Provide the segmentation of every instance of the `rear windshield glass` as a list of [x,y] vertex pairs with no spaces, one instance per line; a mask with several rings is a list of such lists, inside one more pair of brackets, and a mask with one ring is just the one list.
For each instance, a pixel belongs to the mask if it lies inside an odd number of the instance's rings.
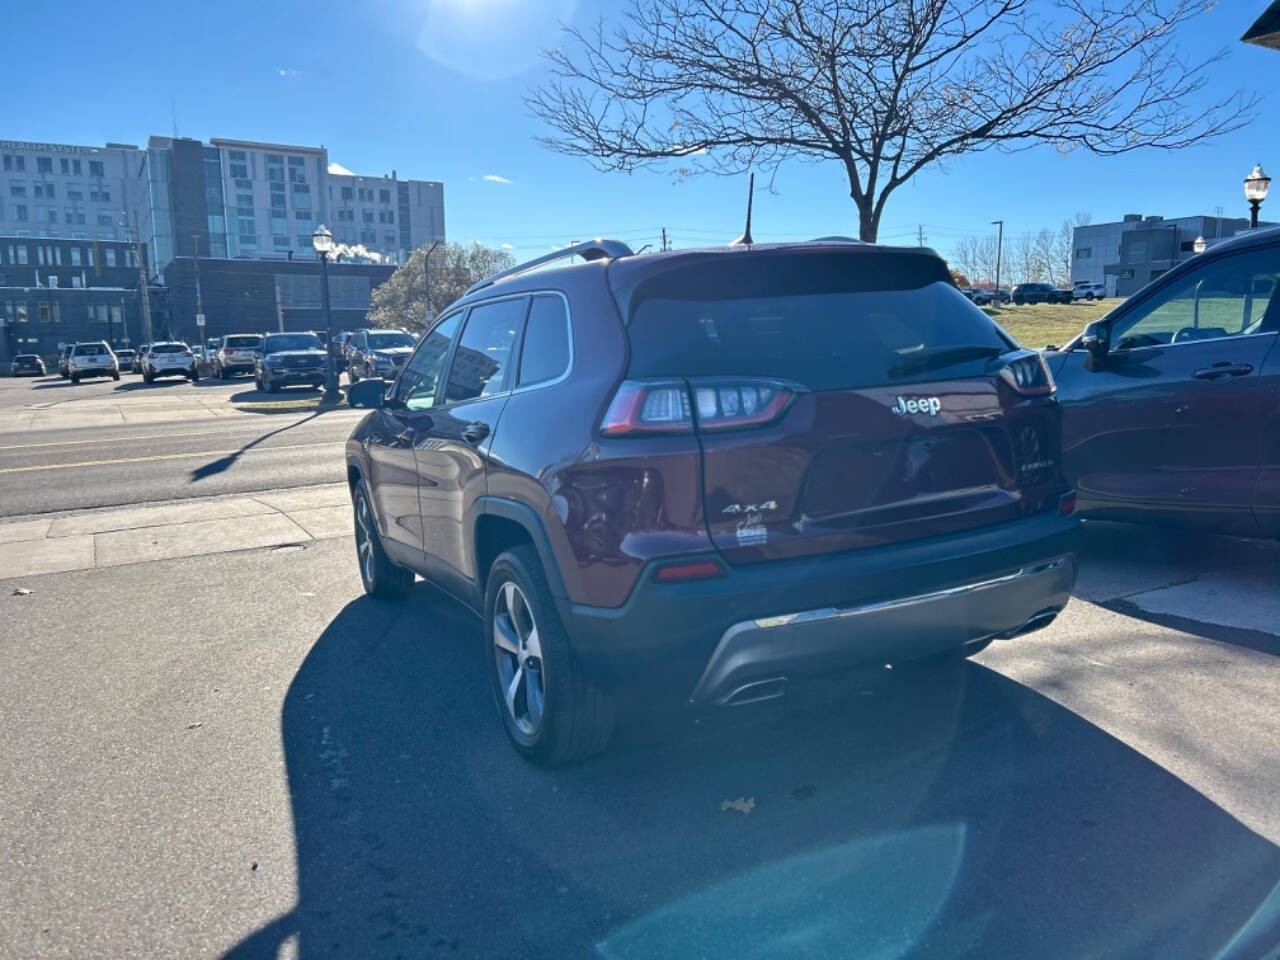
[[156,344],[152,346],[151,351],[158,354],[167,353],[181,353],[187,351],[185,345],[178,343],[166,343],[162,344]]
[[323,349],[322,342],[311,334],[288,334],[268,336],[265,341],[264,352],[269,353],[284,351]]
[[105,355],[108,351],[104,345],[98,344],[80,344],[75,346],[74,351],[74,355],[79,356],[96,356]]
[[21,361],[33,361],[39,358],[36,354],[18,354],[15,359]]
[[252,348],[261,347],[262,343],[262,338],[255,336],[245,336],[231,336],[227,337],[227,346],[234,348],[248,347]]
[[788,255],[752,254],[677,268],[641,283],[630,303],[631,376],[641,377],[674,376],[753,376],[789,380],[820,391],[984,374],[989,358],[1011,347],[991,320],[951,284],[942,261],[918,256],[860,253]]
[[411,334],[404,333],[369,333],[367,338],[370,349],[387,349],[401,347],[412,347],[415,342]]

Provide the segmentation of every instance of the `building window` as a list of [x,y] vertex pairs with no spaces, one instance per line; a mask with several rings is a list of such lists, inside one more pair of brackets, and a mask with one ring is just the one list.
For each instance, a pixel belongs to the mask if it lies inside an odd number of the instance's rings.
[[351,187],[342,187],[340,190],[340,195],[342,200],[348,202],[352,201],[353,191]]
[[232,162],[229,167],[231,177],[240,180],[248,180],[249,178],[247,163],[236,163]]
[[100,213],[97,216],[97,225],[109,227],[113,226],[113,216],[109,213]]
[[90,200],[94,202],[101,202],[103,203],[110,202],[111,196],[109,191],[91,188],[90,193]]
[[391,201],[391,194],[389,189],[379,189],[379,201],[388,205]]
[[55,186],[52,182],[47,184],[35,183],[33,192],[35,198],[52,199],[56,199],[55,192]]
[[11,171],[13,167],[13,156],[9,154],[5,154],[3,157],[3,171]]
[[1075,252],[1075,257],[1077,260],[1082,259],[1086,259],[1092,256],[1092,252],[1091,248],[1083,247],[1085,248],[1077,248]]
[[86,248],[86,256],[87,264],[90,268],[95,266],[95,259],[94,248]]
[[21,155],[14,155],[14,168],[15,172],[25,172],[25,157]]
[[36,207],[36,216],[37,222],[46,222],[46,208],[42,207]]
[[16,197],[26,197],[26,188],[24,183],[14,181],[10,181],[10,195]]
[[105,266],[109,267],[113,267],[117,266],[117,253],[114,247],[107,247],[104,252]]
[[81,161],[78,159],[72,159],[72,170],[74,175],[80,175],[82,171]]
[[74,245],[70,247],[70,264],[73,266],[82,266],[82,251],[80,247]]
[[236,196],[237,205],[244,207],[252,208],[254,205],[254,198],[252,193],[238,193]]
[[337,209],[337,219],[340,221],[353,221],[354,215],[354,211],[347,209]]
[[22,204],[16,204],[14,207],[14,219],[20,221],[28,221],[28,215],[27,206]]
[[83,191],[79,184],[73,185],[67,185],[66,195],[68,200],[77,201],[83,201]]
[[273,236],[272,240],[274,248],[281,249],[289,249],[290,243],[287,236]]
[[313,248],[312,237],[308,234],[299,234],[297,237],[297,245],[302,248]]
[[68,158],[60,158],[60,172],[65,175],[70,174],[70,164]]
[[294,215],[296,221],[300,224],[304,222],[310,222],[312,218],[312,212],[309,210],[295,210]]
[[38,305],[38,321],[43,324],[50,323],[52,318],[52,312],[49,305],[45,304]]
[[[16,262],[21,265],[25,265],[29,263],[29,252],[27,244],[21,244],[17,246],[16,253],[17,253]],[[13,251],[12,246],[10,260],[14,263]]]
[[364,209],[362,212],[362,222],[366,224],[372,224],[374,221],[374,212],[369,209]]
[[37,173],[53,173],[53,159],[50,157],[37,157]]
[[1146,259],[1147,245],[1145,242],[1134,242],[1129,245],[1126,254],[1126,262],[1131,264],[1140,263]]
[[102,162],[90,160],[88,163],[89,175],[96,177],[104,177],[104,166]]
[[363,244],[370,245],[376,243],[376,232],[372,229],[362,229],[360,232],[360,242]]
[[[82,225],[86,223],[85,214],[80,211],[74,211],[74,223]],[[69,223],[73,222],[70,216],[67,221]]]

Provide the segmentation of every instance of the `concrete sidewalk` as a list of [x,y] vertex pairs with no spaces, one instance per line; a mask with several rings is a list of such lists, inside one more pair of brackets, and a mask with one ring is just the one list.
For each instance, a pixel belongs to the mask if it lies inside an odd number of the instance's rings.
[[0,523],[0,580],[18,579],[37,575],[228,552],[345,536],[352,534],[350,498],[346,484],[338,483],[273,491],[259,494],[87,512],[75,515]]
[[[132,392],[121,397],[92,397],[30,404],[19,410],[6,412],[0,432],[21,432],[33,430],[76,428],[170,422],[210,421],[238,417],[261,417],[260,413],[243,409],[223,394],[188,390],[179,393],[170,388],[157,395],[142,395]],[[268,402],[292,399],[277,397]]]

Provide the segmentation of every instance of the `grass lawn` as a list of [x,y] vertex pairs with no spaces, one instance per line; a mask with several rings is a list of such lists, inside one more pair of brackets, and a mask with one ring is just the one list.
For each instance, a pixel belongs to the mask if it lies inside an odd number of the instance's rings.
[[1081,301],[1071,304],[1051,304],[990,306],[982,308],[1025,347],[1038,348],[1051,344],[1060,347],[1081,332],[1086,324],[1102,316],[1122,303],[1123,299],[1108,299],[1101,301]]

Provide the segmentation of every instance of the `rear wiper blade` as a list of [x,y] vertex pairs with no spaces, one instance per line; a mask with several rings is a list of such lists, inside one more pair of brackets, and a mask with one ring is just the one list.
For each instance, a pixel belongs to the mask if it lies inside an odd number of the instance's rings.
[[955,345],[926,348],[903,356],[889,368],[888,373],[891,377],[943,367],[973,359],[995,357],[1005,352],[1008,348],[996,346],[995,345]]

